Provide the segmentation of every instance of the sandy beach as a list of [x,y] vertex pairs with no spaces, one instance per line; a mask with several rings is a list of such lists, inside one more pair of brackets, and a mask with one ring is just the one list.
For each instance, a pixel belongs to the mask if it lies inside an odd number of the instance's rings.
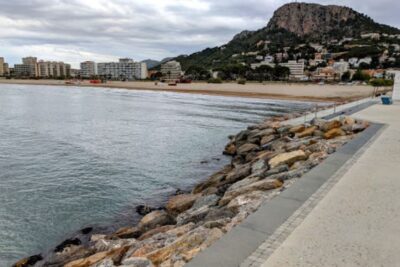
[[[372,95],[374,88],[366,85],[328,85],[308,84],[286,83],[248,83],[245,85],[240,85],[236,83],[210,84],[202,82],[198,82],[189,84],[179,84],[176,86],[169,86],[166,84],[140,81],[130,82],[110,81],[105,84],[90,84],[89,81],[83,81],[77,84],[71,86],[93,87],[118,88],[137,90],[168,91],[174,92],[204,94],[213,95],[236,96],[247,97],[280,99],[295,100],[320,101],[332,101],[339,102],[357,99],[367,97]],[[0,79],[0,84],[21,84],[44,85],[59,85],[66,86],[65,81],[57,80],[10,80]]]

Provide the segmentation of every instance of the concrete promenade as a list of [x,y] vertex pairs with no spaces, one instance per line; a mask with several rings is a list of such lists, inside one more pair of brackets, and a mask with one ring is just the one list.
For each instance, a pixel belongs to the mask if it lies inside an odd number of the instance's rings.
[[342,174],[311,211],[295,228],[282,243],[277,246],[259,266],[269,267],[284,266],[400,266],[400,106],[400,102],[391,106],[375,105],[353,115],[354,117],[385,124],[387,125],[369,144],[365,145],[361,154],[354,158],[352,163],[343,170]]

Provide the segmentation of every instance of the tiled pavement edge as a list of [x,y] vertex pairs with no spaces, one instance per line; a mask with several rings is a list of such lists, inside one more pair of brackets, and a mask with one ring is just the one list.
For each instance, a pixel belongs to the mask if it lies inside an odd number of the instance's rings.
[[325,161],[305,175],[289,188],[273,199],[262,205],[256,212],[252,214],[241,224],[225,235],[209,248],[202,252],[185,266],[193,267],[248,266],[258,266],[267,259],[274,250],[307,215],[318,202],[340,178],[341,176],[365,149],[371,141],[384,126],[383,124],[372,124],[369,128],[329,157]]
[[[252,254],[239,266],[244,267],[260,267],[269,257],[282,243],[289,235],[305,218],[319,202],[341,178],[347,171],[368,148],[376,138],[378,138],[385,126],[381,124],[375,124],[374,127],[377,127],[376,132],[374,128],[375,134],[351,157],[347,161],[335,174],[328,178],[326,182],[307,200],[304,203],[298,210],[294,212],[292,216],[284,223]],[[351,151],[355,148],[345,149],[344,153],[351,155]]]

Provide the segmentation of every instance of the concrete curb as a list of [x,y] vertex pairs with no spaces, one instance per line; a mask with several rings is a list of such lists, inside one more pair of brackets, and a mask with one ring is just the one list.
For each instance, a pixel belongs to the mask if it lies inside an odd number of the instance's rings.
[[[246,220],[224,236],[210,247],[201,253],[185,266],[191,267],[250,266],[257,266],[257,263],[261,263],[262,255],[257,255],[257,249],[268,239],[275,234],[277,230],[281,226],[297,211],[326,183],[365,145],[383,129],[384,124],[372,123],[371,126],[333,154],[328,157],[325,161],[306,174],[289,188],[276,197],[266,202],[254,213],[249,216]],[[370,105],[365,105],[365,108]]]

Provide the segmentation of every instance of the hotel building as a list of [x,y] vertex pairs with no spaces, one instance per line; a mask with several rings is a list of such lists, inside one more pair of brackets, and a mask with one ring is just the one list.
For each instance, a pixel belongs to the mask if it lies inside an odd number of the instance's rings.
[[93,61],[86,61],[81,63],[80,64],[80,76],[84,78],[90,78],[96,75],[97,75],[97,64]]
[[121,58],[118,62],[98,63],[97,66],[98,75],[106,77],[107,79],[120,80],[139,80],[147,78],[147,65],[144,63],[136,62],[131,59],[127,58]]
[[161,68],[161,72],[164,78],[167,79],[171,80],[175,80],[179,79],[182,75],[182,72],[181,65],[179,62],[175,61],[170,61],[163,64],[162,64]]

